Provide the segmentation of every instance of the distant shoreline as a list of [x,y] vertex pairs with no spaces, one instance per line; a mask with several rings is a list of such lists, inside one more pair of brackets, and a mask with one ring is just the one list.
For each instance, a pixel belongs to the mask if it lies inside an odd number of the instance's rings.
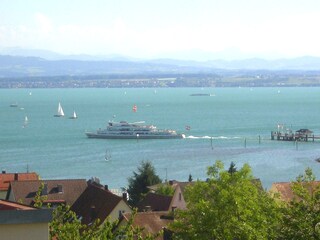
[[320,87],[320,71],[252,71],[240,70],[238,71],[228,71],[216,73],[182,74],[163,74],[148,74],[144,73],[138,74],[111,74],[89,75],[72,75],[50,76],[32,76],[10,77],[0,77],[0,88],[167,88],[190,87],[199,87],[203,88],[208,87],[293,87]]

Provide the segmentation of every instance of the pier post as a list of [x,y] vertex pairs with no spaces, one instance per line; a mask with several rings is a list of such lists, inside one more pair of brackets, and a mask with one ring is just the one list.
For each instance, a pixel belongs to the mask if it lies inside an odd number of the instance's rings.
[[246,149],[246,137],[244,140],[244,146]]
[[259,134],[259,144],[261,144],[261,136]]
[[271,131],[271,140],[274,140],[274,133],[275,132]]

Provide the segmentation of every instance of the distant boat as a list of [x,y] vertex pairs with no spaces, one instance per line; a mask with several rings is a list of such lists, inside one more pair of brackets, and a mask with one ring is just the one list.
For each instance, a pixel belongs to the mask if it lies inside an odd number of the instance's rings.
[[132,109],[133,112],[137,112],[137,106],[135,104]]
[[58,107],[57,114],[54,115],[54,117],[63,117],[64,116],[64,112],[62,107],[59,101]]
[[28,123],[28,121],[29,121],[27,116],[25,116],[25,119],[22,127],[24,128],[27,127]]
[[107,161],[111,160],[111,155],[109,151],[107,149],[105,155],[105,160]]
[[193,93],[195,94],[190,94],[190,96],[215,96],[215,94],[207,93]]
[[18,107],[18,104],[17,103],[14,103],[10,104],[10,107]]
[[72,117],[71,115],[70,119],[77,119],[77,116],[75,111],[74,110]]

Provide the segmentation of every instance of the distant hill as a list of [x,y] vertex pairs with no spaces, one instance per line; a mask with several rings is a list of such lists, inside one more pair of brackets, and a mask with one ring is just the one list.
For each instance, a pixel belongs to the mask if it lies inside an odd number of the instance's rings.
[[226,70],[269,70],[273,71],[290,70],[300,70],[305,71],[320,70],[320,58],[307,56],[298,58],[288,59],[267,60],[258,58],[253,58],[241,60],[234,60],[230,61],[224,60],[200,61],[168,59],[161,59],[145,60],[128,58],[124,56],[117,55],[103,56],[77,55],[63,55],[48,51],[40,50],[32,50],[14,49],[3,51],[11,54],[9,55],[0,55],[0,77],[19,77],[42,76],[81,75],[118,74],[160,74],[193,74],[214,73]]

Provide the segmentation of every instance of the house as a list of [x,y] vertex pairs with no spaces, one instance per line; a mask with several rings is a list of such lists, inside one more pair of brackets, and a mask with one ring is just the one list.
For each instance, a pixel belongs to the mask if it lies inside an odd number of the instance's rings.
[[[195,182],[180,182],[175,180],[171,180],[167,183],[162,183],[147,187],[151,190],[142,201],[138,205],[138,211],[172,211],[175,209],[181,209],[183,210],[187,208],[187,205],[184,196],[186,187],[194,185]],[[157,189],[164,184],[168,184],[174,188],[174,192],[173,196],[164,196],[156,193]],[[252,182],[259,190],[263,191],[262,183],[260,179],[253,179]]]
[[46,204],[50,203],[52,206],[60,204],[67,204],[71,206],[77,199],[87,187],[87,183],[85,179],[64,179],[62,180],[36,180],[20,181],[16,181],[10,182],[8,193],[6,199],[12,201],[17,202],[21,202],[27,205],[33,206],[35,197],[41,186],[43,183],[43,188],[41,194],[44,198],[43,202]]
[[11,240],[20,239],[27,239],[40,240],[49,239],[49,223],[52,219],[52,210],[48,209],[38,209],[25,205],[13,202],[2,200],[0,200],[0,233],[1,239]]
[[6,197],[10,182],[12,181],[16,181],[35,180],[39,180],[39,176],[35,172],[27,173],[8,173],[4,170],[3,170],[0,175],[0,199],[5,199]]
[[[134,217],[132,224],[132,226],[136,228],[138,227],[142,229],[142,236],[144,237],[148,234],[153,234],[151,235],[158,234],[161,230],[164,233],[155,239],[159,240],[163,239],[164,240],[170,239],[170,235],[166,228],[167,225],[173,222],[173,217],[166,211],[159,211],[157,212],[137,212]],[[123,226],[128,223],[132,216],[132,213],[124,213],[122,218],[121,218],[119,223],[118,226]]]
[[[150,191],[146,196],[138,205],[138,210],[141,211],[171,211],[175,209],[175,208],[182,209],[186,209],[186,203],[184,198],[184,194],[185,188],[189,185],[191,185],[195,182],[179,182],[175,180],[171,180],[167,183],[162,183],[148,187]],[[156,193],[157,189],[164,184],[169,184],[173,189],[174,187],[174,192],[173,196],[166,196],[159,194]]]
[[123,197],[121,197],[116,195],[109,191],[107,185],[103,187],[96,184],[88,184],[87,188],[75,202],[71,207],[71,210],[74,211],[81,220],[82,223],[89,225],[95,221],[95,220],[100,219],[100,224],[104,222],[109,216],[109,221],[114,221],[120,218],[124,212],[131,212],[131,209],[127,203],[127,196],[124,192]]
[[296,135],[303,136],[303,137],[306,136],[312,136],[313,132],[311,130],[307,129],[300,129],[296,131]]
[[138,203],[137,206],[139,212],[148,211],[168,211],[170,208],[173,197],[159,194],[151,192],[148,192],[141,202]]
[[[271,194],[275,195],[275,194],[279,196],[280,200],[287,202],[290,202],[291,200],[298,199],[298,198],[294,193],[292,189],[292,182],[275,182],[277,183],[273,183],[269,191],[270,191]],[[315,181],[308,183],[304,182],[300,184],[304,184],[308,189],[310,193],[317,189],[320,189],[320,181]]]

